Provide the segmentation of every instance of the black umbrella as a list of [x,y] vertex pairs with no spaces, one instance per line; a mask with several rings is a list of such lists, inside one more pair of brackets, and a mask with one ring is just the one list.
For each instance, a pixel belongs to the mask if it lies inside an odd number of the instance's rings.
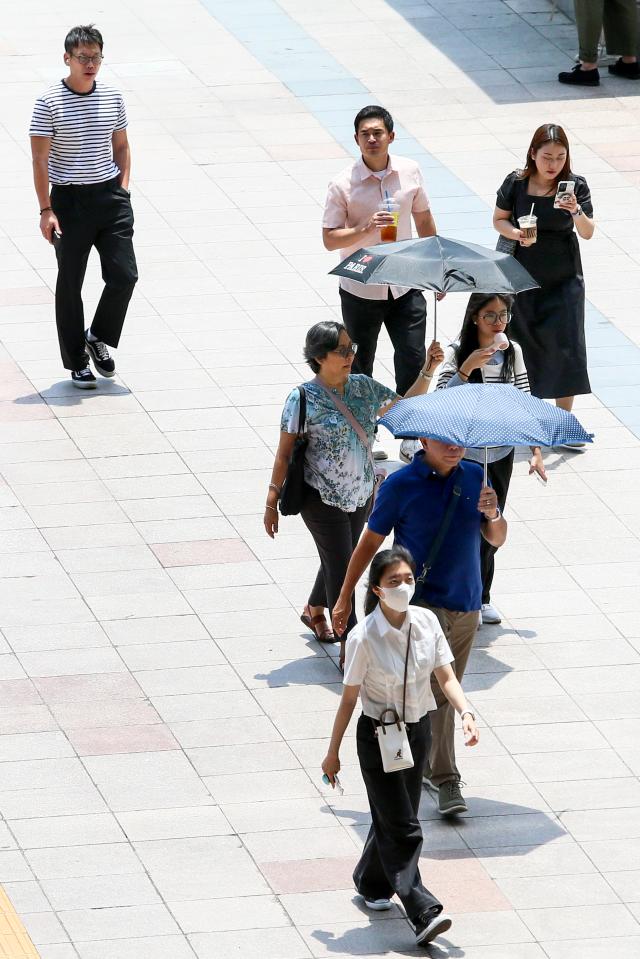
[[[436,235],[431,237],[379,244],[358,250],[329,272],[366,284],[387,284],[416,289],[432,290],[436,293],[458,292],[515,293],[540,286],[513,256],[480,246]],[[436,320],[434,311],[434,338],[436,338]]]

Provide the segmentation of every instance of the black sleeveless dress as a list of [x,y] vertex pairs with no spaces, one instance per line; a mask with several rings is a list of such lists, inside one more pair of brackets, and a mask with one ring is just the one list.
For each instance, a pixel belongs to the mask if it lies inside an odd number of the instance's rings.
[[[528,194],[528,179],[518,179],[517,173],[512,173],[504,181],[497,194],[498,209],[512,212],[515,219],[530,212],[531,206],[534,202],[538,233],[537,242],[529,247],[517,246],[514,255],[540,285],[540,289],[525,291],[516,297],[509,333],[521,345],[533,395],[542,398],[556,398],[590,393],[584,326],[585,290],[579,246],[574,227],[574,219],[568,212],[553,208],[554,196],[532,196]],[[578,202],[590,218],[593,214],[590,192],[585,178],[571,174]]]

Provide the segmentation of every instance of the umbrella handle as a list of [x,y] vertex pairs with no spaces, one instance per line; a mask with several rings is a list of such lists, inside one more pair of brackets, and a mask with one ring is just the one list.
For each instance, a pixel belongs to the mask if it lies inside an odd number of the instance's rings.
[[437,294],[434,290],[434,320],[433,341],[437,340],[437,305],[438,301],[437,298]]
[[488,448],[484,446],[483,480],[483,485],[486,487],[488,484]]

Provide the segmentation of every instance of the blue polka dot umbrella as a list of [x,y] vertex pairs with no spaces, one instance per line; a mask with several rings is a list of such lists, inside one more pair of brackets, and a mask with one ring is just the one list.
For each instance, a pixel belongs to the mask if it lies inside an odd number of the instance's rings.
[[401,400],[379,420],[398,438],[414,438],[427,437],[469,448],[485,448],[494,446],[523,445],[556,446],[569,443],[591,443],[593,434],[587,433],[574,415],[508,384],[468,384]]

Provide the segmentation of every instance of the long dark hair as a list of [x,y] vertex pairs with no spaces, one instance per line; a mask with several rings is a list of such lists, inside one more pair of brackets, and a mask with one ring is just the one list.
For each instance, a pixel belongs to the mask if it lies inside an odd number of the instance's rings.
[[[455,348],[456,360],[458,370],[473,351],[480,348],[477,325],[475,319],[480,311],[493,299],[498,299],[503,302],[510,312],[515,298],[507,294],[481,293],[472,293],[469,299],[458,340],[458,344]],[[509,347],[503,352],[504,359],[501,374],[502,382],[510,383],[514,382],[515,351],[510,340]],[[483,383],[482,375],[480,369],[476,369],[469,375],[469,382]]]
[[382,550],[376,554],[370,566],[364,605],[365,616],[371,613],[379,603],[379,596],[373,591],[373,587],[379,587],[382,578],[388,568],[402,562],[407,564],[415,574],[415,563],[411,554],[404,546],[395,545],[389,549]]
[[537,172],[535,161],[531,155],[547,143],[555,143],[560,145],[566,150],[566,159],[562,169],[556,178],[555,184],[556,188],[559,181],[571,178],[570,150],[568,139],[563,128],[557,124],[544,124],[535,131],[528,149],[524,168],[518,172],[518,179],[527,179]]

